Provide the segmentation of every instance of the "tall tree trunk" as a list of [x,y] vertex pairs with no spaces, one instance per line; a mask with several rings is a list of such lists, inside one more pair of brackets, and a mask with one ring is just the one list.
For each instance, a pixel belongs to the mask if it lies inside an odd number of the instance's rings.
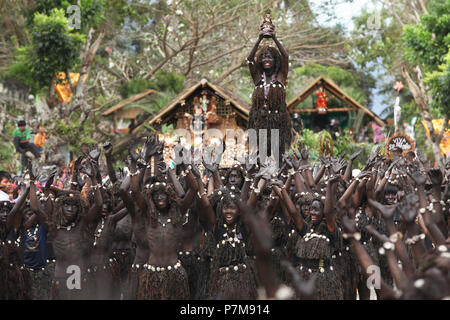
[[[411,70],[409,70],[404,66],[401,71],[404,78],[407,84],[409,89],[413,95],[414,99],[416,103],[419,108],[421,116],[427,125],[430,133],[429,139],[431,143],[433,153],[435,160],[439,166],[443,166],[442,156],[440,150],[440,142],[442,138],[443,131],[438,134],[435,133],[432,122],[432,115],[430,111],[429,105],[431,100],[429,96],[426,91],[422,76],[421,75],[422,73],[419,66],[415,67],[416,77],[415,81],[411,75]],[[445,130],[446,124],[445,120],[442,130]]]

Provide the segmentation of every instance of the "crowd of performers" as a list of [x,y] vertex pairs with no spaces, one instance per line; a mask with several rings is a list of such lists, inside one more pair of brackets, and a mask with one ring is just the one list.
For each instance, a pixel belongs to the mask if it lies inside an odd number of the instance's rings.
[[[54,174],[50,175],[44,187],[36,188],[37,173],[30,167],[27,173],[31,182],[23,186],[19,197],[13,202],[0,202],[0,299],[131,299],[148,300],[171,299],[356,299],[370,299],[369,279],[379,270],[380,278],[374,282],[377,299],[448,299],[450,295],[450,259],[448,231],[450,202],[450,160],[444,168],[432,167],[422,159],[386,158],[375,151],[357,176],[352,176],[352,164],[359,153],[352,154],[348,161],[323,156],[320,163],[310,163],[306,149],[295,155],[284,154],[277,170],[265,163],[251,164],[251,157],[243,164],[224,170],[213,164],[179,164],[173,169],[163,161],[163,143],[155,136],[149,136],[139,153],[131,146],[126,162],[129,172],[113,170],[112,144],[102,145],[106,163],[104,173],[101,169],[101,151],[94,149],[77,159],[66,188],[52,186]],[[74,288],[67,284],[74,273],[73,265],[80,270],[80,286]],[[109,175],[109,183],[101,183],[104,175]]]

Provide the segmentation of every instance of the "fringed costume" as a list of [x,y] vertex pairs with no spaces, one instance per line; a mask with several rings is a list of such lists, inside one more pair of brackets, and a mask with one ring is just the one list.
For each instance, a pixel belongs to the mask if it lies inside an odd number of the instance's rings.
[[232,193],[224,192],[217,205],[216,214],[217,219],[216,226],[214,233],[215,246],[214,255],[211,264],[210,289],[209,299],[232,300],[244,300],[257,298],[257,282],[254,261],[247,253],[248,235],[239,218],[231,232],[229,232],[222,213],[222,210],[225,204],[231,203],[237,200],[237,196]]
[[295,248],[293,259],[293,264],[303,279],[310,280],[312,275],[316,275],[316,298],[319,300],[341,300],[345,297],[339,273],[337,273],[335,261],[332,257],[339,251],[339,233],[337,230],[334,235],[329,232],[325,222],[322,222],[315,227],[309,228],[306,226],[300,231]]
[[[285,85],[276,79],[277,73],[280,67],[280,54],[276,48],[269,47],[261,50],[261,53],[268,49],[275,58],[275,68],[276,72],[269,78],[263,73],[260,81],[255,86],[252,97],[252,105],[249,116],[248,129],[255,129],[257,132],[258,145],[259,147],[259,129],[267,129],[267,155],[271,155],[271,129],[279,129],[279,157],[281,157],[290,146],[292,138],[291,130],[292,126],[289,114],[287,110],[286,101],[286,90]],[[260,62],[261,56],[260,54],[256,62],[258,66]]]

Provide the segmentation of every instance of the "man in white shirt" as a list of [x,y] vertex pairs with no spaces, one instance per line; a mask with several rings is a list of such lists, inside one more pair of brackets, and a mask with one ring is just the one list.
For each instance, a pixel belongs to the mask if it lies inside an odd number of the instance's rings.
[[12,188],[13,188],[11,175],[8,172],[4,171],[0,171],[0,201],[11,201],[9,194],[12,190]]

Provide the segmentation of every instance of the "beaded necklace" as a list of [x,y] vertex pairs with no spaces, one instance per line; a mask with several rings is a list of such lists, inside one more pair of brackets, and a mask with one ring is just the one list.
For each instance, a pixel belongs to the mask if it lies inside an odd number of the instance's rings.
[[101,225],[99,229],[98,229],[94,235],[94,241],[93,245],[96,246],[97,242],[97,239],[99,239],[103,231],[105,223],[103,222],[105,222],[105,218],[102,217]]

